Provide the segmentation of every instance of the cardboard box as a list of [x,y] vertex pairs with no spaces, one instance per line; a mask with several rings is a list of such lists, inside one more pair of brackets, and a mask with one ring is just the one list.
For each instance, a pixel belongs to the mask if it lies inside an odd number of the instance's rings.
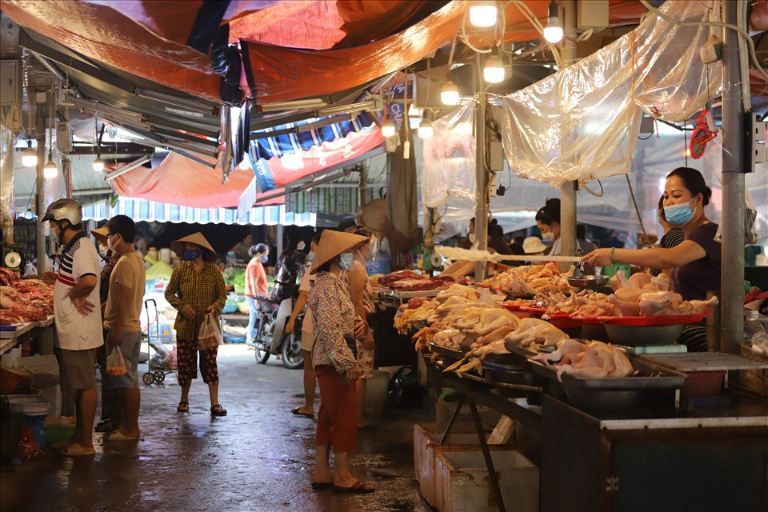
[[30,387],[33,389],[41,389],[48,386],[54,386],[59,384],[59,366],[55,355],[37,355],[39,356],[23,357],[19,358],[18,363],[19,370],[25,370],[31,374],[31,380]]

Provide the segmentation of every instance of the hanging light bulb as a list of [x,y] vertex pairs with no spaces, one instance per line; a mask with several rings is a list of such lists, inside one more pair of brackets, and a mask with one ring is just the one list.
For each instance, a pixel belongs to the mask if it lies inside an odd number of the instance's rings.
[[476,27],[485,28],[494,26],[496,24],[497,16],[497,7],[495,1],[474,1],[469,11],[470,23]]
[[31,140],[27,140],[28,147],[23,151],[22,156],[22,165],[26,167],[33,167],[37,165],[37,159],[38,161],[37,153],[31,146]]
[[544,38],[549,42],[553,44],[559,43],[563,37],[563,30],[560,24],[558,14],[558,7],[556,1],[552,0],[549,6],[549,15],[547,27],[544,28],[543,33]]
[[486,61],[483,72],[485,81],[491,83],[501,83],[505,78],[505,74],[504,65],[502,59],[495,55],[491,55]]
[[432,123],[427,119],[423,119],[420,123],[418,127],[417,133],[420,138],[425,139],[431,138],[433,135],[433,130]]
[[52,154],[53,153],[49,152],[48,161],[45,165],[43,170],[45,179],[52,179],[58,177],[58,169],[55,164],[52,160]]
[[97,172],[101,172],[104,170],[105,164],[104,160],[100,159],[100,157],[97,157],[96,161],[95,159],[92,165],[93,171]]
[[383,137],[388,138],[394,136],[396,132],[395,124],[390,120],[386,120],[388,121],[383,122],[381,126],[381,130]]
[[459,102],[459,92],[458,88],[452,81],[448,80],[443,86],[441,90],[441,100],[444,105],[457,105]]

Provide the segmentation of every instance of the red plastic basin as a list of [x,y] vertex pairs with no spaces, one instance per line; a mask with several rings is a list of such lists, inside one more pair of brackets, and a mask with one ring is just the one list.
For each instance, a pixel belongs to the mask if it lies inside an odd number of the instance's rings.
[[726,372],[724,371],[715,371],[711,372],[695,372],[689,373],[681,390],[681,396],[698,396],[700,397],[716,395],[722,390],[723,382]]

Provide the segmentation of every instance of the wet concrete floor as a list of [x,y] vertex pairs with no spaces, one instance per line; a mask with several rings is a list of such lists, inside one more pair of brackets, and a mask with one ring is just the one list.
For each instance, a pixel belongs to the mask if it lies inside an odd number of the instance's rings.
[[[138,443],[102,443],[102,434],[95,434],[97,454],[93,457],[66,458],[48,450],[41,459],[0,474],[0,511],[24,511],[283,511],[433,511],[420,495],[413,470],[413,423],[434,421],[434,411],[427,398],[422,410],[395,410],[371,419],[376,429],[360,431],[357,452],[351,459],[352,474],[378,488],[370,495],[335,495],[332,490],[314,491],[309,484],[314,470],[314,421],[290,414],[290,409],[303,403],[302,370],[288,370],[272,358],[265,366],[256,364],[253,351],[242,345],[226,345],[219,348],[220,401],[229,413],[225,418],[210,417],[207,388],[200,379],[193,381],[190,397],[190,413],[176,413],[180,390],[172,373],[162,385],[142,386],[141,439]],[[140,365],[140,376],[146,365]]]

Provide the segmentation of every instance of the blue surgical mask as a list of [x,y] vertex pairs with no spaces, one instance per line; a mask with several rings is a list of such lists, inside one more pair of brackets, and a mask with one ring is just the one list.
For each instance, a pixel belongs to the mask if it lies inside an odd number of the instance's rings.
[[198,258],[201,253],[201,249],[192,250],[190,249],[185,249],[184,254],[184,259],[190,261],[192,261]]
[[268,260],[268,256],[264,255],[262,255],[261,257],[260,255],[260,260],[262,264],[268,263],[267,262]]
[[691,210],[690,205],[692,200],[686,203],[678,204],[664,207],[664,214],[668,223],[675,226],[682,226],[688,223],[693,217],[695,210]]
[[314,253],[309,253],[308,256],[308,262],[311,263],[313,262],[314,258]]
[[348,270],[351,268],[353,260],[353,255],[348,253],[340,255],[340,261],[337,262],[337,265],[340,270]]

